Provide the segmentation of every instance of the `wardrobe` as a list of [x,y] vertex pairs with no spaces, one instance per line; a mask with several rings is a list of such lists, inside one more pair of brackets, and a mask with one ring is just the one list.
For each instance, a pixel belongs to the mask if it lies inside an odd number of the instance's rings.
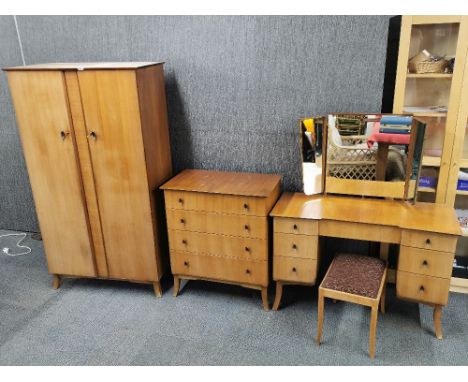
[[58,289],[61,277],[81,277],[113,279],[153,284],[155,295],[161,296],[160,282],[165,266],[166,243],[162,197],[157,188],[172,175],[166,100],[162,62],[149,63],[86,63],[34,65],[6,68],[8,79],[45,250],[49,271],[54,277],[53,286]]

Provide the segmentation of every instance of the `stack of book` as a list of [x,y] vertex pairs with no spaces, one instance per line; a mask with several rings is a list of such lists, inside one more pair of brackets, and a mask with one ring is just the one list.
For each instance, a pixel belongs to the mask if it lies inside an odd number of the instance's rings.
[[380,128],[379,133],[395,134],[408,134],[411,132],[412,116],[383,116],[380,121]]

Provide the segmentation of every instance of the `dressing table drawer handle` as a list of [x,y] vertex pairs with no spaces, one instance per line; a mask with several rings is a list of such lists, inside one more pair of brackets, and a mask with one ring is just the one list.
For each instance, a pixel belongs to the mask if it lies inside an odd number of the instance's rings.
[[247,225],[244,225],[244,229],[245,231],[249,231],[250,229],[249,225],[245,224]]
[[184,200],[181,198],[179,198],[178,201],[179,204],[183,205],[184,204]]
[[431,243],[430,237],[429,239],[428,237],[425,241],[426,245],[430,245]]
[[185,225],[185,219],[181,218],[180,221],[181,224]]
[[295,267],[293,267],[292,270],[292,272],[296,272],[297,271]]
[[184,261],[184,263],[183,263],[185,267],[189,267],[189,262],[188,261]]
[[292,247],[293,250],[297,250],[297,245],[295,244],[293,244]]
[[248,269],[246,269],[246,274],[250,275],[251,273],[252,272]]
[[244,202],[243,207],[245,210],[249,210],[249,206],[246,202],[245,204]]
[[244,248],[246,252],[250,252],[251,251],[249,247],[245,246],[247,247]]
[[424,286],[420,286],[419,291],[420,294],[422,294],[426,291],[425,290]]
[[183,239],[182,242],[182,244],[187,245],[188,244],[186,239]]
[[298,227],[295,223],[293,226],[293,230],[297,231],[298,229]]
[[429,261],[425,260],[422,262],[422,266],[424,267],[428,267],[428,262]]

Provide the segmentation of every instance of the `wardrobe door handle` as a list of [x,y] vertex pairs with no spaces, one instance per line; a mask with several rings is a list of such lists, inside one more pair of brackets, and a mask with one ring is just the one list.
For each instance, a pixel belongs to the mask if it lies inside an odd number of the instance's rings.
[[61,131],[60,134],[61,139],[64,141],[70,133],[71,132],[65,131]]
[[87,137],[90,139],[96,140],[97,139],[97,135],[95,131],[91,131],[88,135]]

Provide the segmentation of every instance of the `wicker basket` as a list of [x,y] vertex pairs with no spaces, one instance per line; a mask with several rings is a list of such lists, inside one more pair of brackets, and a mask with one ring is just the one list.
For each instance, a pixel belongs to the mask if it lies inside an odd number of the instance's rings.
[[409,62],[408,65],[410,73],[416,73],[420,74],[427,73],[443,73],[449,62],[446,60],[441,60],[437,61],[431,61],[413,62]]

